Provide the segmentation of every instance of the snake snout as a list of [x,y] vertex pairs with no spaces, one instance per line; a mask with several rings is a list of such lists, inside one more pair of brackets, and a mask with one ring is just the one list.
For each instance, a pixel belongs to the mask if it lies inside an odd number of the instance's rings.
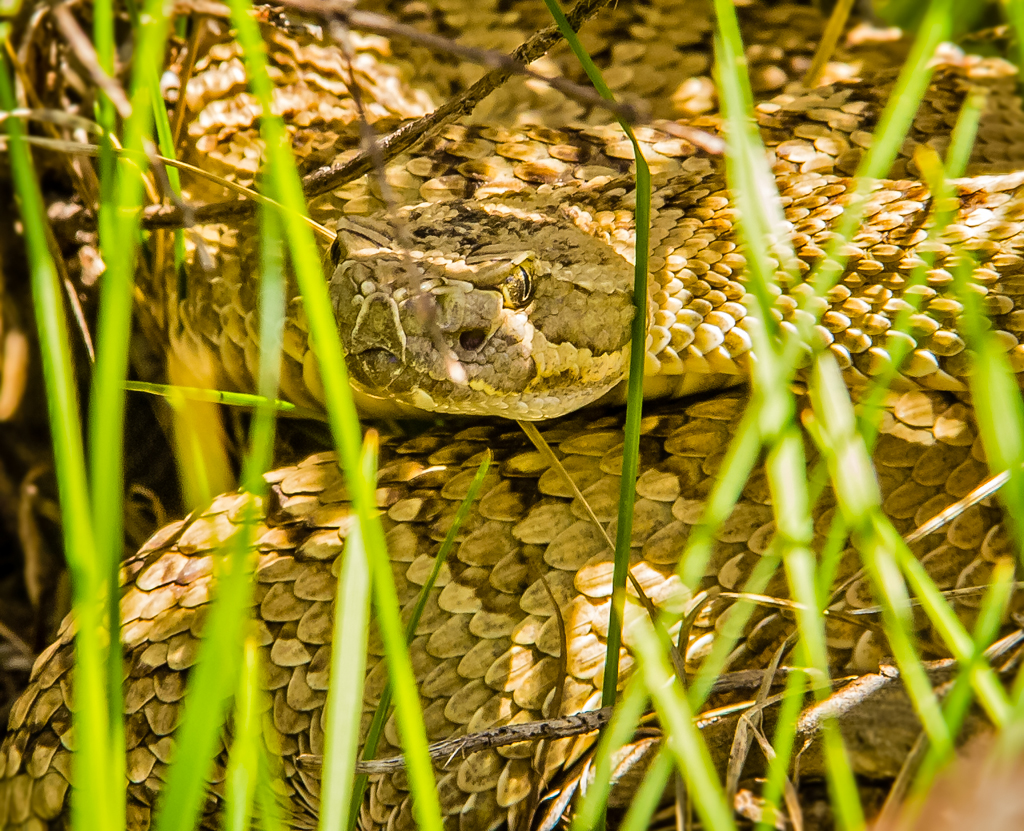
[[392,297],[382,292],[373,292],[363,300],[350,336],[350,342],[346,344],[348,352],[350,368],[359,381],[376,390],[394,389],[395,382],[402,374],[406,366],[406,348],[407,342],[397,305]]

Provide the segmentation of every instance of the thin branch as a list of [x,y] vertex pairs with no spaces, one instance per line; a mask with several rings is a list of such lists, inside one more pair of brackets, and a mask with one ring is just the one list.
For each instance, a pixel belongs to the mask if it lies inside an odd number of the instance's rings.
[[[440,132],[457,119],[472,112],[477,104],[511,77],[513,72],[505,67],[490,71],[461,95],[446,102],[431,114],[410,121],[385,136],[378,142],[380,156],[386,163],[423,140]],[[373,168],[376,154],[363,151],[346,163],[336,167],[326,167],[305,176],[302,187],[308,198],[319,196],[369,173]],[[198,223],[223,222],[246,218],[255,212],[255,204],[247,201],[230,201],[201,206],[194,209],[193,218]],[[562,38],[556,27],[552,26],[536,34],[514,50],[510,59],[527,65],[543,55]],[[150,229],[183,227],[183,213],[175,206],[154,206],[143,212],[143,227]],[[610,0],[579,0],[567,16],[575,30]]]
[[349,28],[401,39],[421,44],[438,53],[446,53],[495,70],[505,70],[511,75],[522,75],[542,82],[568,97],[587,105],[607,110],[613,115],[633,124],[639,119],[636,106],[606,100],[591,88],[558,76],[547,76],[530,69],[526,62],[516,59],[515,54],[506,55],[498,51],[463,45],[453,39],[423,31],[409,25],[400,23],[385,15],[355,9],[345,0],[329,2],[321,0],[282,0],[282,5],[323,20],[328,24],[338,22]]
[[[386,162],[404,152],[420,141],[438,133],[458,118],[470,114],[477,104],[506,82],[514,74],[507,68],[498,68],[490,71],[461,95],[444,103],[432,113],[403,125],[381,140],[381,150]],[[305,177],[303,185],[308,198],[318,196],[366,174],[372,168],[373,162],[369,154],[363,153],[339,167],[324,168]],[[527,65],[545,54],[562,38],[556,26],[551,26],[534,35],[511,53],[511,60]],[[572,27],[576,30],[610,0],[579,0],[567,16]]]
[[[600,730],[609,723],[614,707],[605,707],[596,710],[520,724],[507,725],[477,732],[461,737],[439,741],[429,746],[430,759],[446,764],[455,758],[468,756],[473,753],[526,741],[535,741],[576,736]],[[711,694],[757,689],[763,685],[766,671],[754,669],[722,674],[713,684]],[[370,775],[392,772],[405,768],[403,755],[389,758],[357,762],[356,773]],[[298,767],[317,774],[322,764],[322,755],[308,753],[299,755],[296,760]],[[792,669],[781,666],[772,676],[772,685],[783,685]],[[826,680],[834,688],[855,680],[855,676]],[[750,704],[730,705],[746,709]],[[707,719],[710,715],[705,713],[699,719]],[[803,668],[794,671],[807,673]]]
[[[601,729],[610,722],[613,707],[605,707],[600,709],[557,718],[499,727],[433,743],[429,747],[430,759],[446,764],[455,758],[467,756],[476,752],[522,742],[576,736]],[[404,755],[383,759],[357,762],[356,772],[360,774],[373,775],[405,769]],[[302,754],[296,759],[298,767],[318,773],[322,763],[322,756],[315,754]]]

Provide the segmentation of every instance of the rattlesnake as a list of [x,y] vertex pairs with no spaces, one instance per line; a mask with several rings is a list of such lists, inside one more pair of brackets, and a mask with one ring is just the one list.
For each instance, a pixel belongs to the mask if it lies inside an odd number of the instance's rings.
[[[547,583],[568,631],[562,713],[593,706],[604,660],[611,559],[582,505],[548,461],[507,424],[492,423],[426,433],[412,440],[385,439],[377,481],[401,603],[412,604],[485,447],[499,460],[462,530],[411,646],[431,739],[550,715],[561,645]],[[325,455],[267,474],[273,490],[257,533],[257,621],[268,660],[268,743],[283,760],[291,823],[312,828],[319,805],[319,777],[296,757],[321,752],[331,613],[340,550],[352,519],[333,456]],[[612,130],[453,128],[424,153],[391,168],[399,195],[455,185],[454,201],[402,210],[404,231],[412,236],[442,220],[470,230],[502,214],[517,217],[519,243],[534,235],[526,223],[553,223],[570,234],[589,224],[597,234],[578,238],[607,261],[630,248],[631,210],[620,136]],[[126,647],[130,827],[145,827],[170,753],[185,673],[195,659],[196,634],[211,587],[212,552],[237,522],[242,496],[226,495],[187,519],[162,529],[126,564],[122,638]],[[741,256],[729,235],[732,217],[718,163],[655,127],[640,135],[659,164],[653,270],[663,308],[652,312],[652,339],[672,351],[651,354],[651,365],[701,372],[741,378],[747,370]],[[725,393],[695,401],[652,406],[643,420],[632,573],[656,607],[678,610],[698,587],[683,587],[674,570],[743,409],[743,394]],[[940,391],[918,390],[908,381],[891,397],[874,457],[887,515],[905,533],[983,480],[988,473],[970,408]],[[878,184],[855,265],[832,294],[820,334],[856,384],[875,372],[906,270],[917,263],[911,250],[928,208],[924,187],[910,180]],[[61,819],[69,769],[67,702],[71,623],[37,662],[30,688],[14,708],[0,766],[0,826],[15,829]],[[1013,168],[1013,159],[984,159],[985,147],[1012,146],[1014,114],[996,119],[976,156],[975,178],[960,185],[964,212],[949,231],[950,242],[968,242],[990,268],[980,278],[1013,368],[1022,369],[1016,337],[1020,176],[978,176],[984,164]],[[236,288],[252,238],[223,226],[199,231],[222,266],[216,281],[198,282],[183,307],[184,341],[221,357],[215,380],[246,389],[252,386],[251,317]],[[462,828],[488,828],[505,820],[519,828],[529,821],[541,783],[531,762],[532,748],[514,745],[473,755],[438,775],[443,809]],[[849,181],[821,175],[830,164],[842,171],[857,141],[816,134],[806,128],[774,145],[774,160],[800,257],[814,261]],[[621,414],[606,411],[554,421],[543,432],[602,524],[614,523],[621,461]],[[975,506],[916,549],[941,587],[980,585],[1008,546],[996,509]],[[702,588],[739,589],[774,532],[771,499],[763,469],[756,470],[717,540]],[[940,261],[915,326],[919,345],[907,374],[941,389],[962,390],[965,365],[954,300],[946,295]],[[379,218],[344,222],[335,279],[341,286],[354,271],[361,279],[335,296],[341,319],[353,311],[352,294],[382,291],[391,238]],[[763,106],[762,126],[784,131],[786,118],[811,109],[852,138],[871,125],[872,104],[856,103],[857,84]],[[362,809],[365,826],[407,828],[413,821],[403,772],[378,776]],[[872,667],[884,648],[876,634],[836,615],[826,629],[834,667]],[[785,616],[766,606],[746,626],[733,666],[761,667],[792,626]],[[286,350],[284,392],[299,403],[317,407],[319,396],[300,315],[292,316],[295,348]],[[688,670],[696,667],[726,622],[730,601],[719,597],[701,608],[685,651]],[[434,289],[445,271],[467,278],[464,251],[435,241],[419,263],[435,270]],[[582,759],[590,740],[559,740],[545,751],[548,779]],[[373,191],[356,184],[311,206],[315,216],[337,216],[337,199],[374,208]],[[545,247],[512,264],[533,279],[557,260],[557,248]],[[379,697],[385,672],[379,643],[371,642],[366,703]],[[870,591],[860,578],[844,593],[843,608],[870,606]],[[817,546],[823,542],[835,501],[827,494],[818,507]],[[492,328],[473,321],[454,332],[450,348],[471,352],[459,335]],[[856,573],[858,556],[851,549],[840,563],[838,581]],[[761,593],[783,597],[787,588],[780,572]],[[957,610],[970,619],[977,597],[959,597]],[[394,725],[389,724],[383,756],[399,747]],[[942,643],[923,627],[922,642],[942,654]],[[611,373],[588,398],[606,392],[620,377]],[[223,792],[222,759],[214,774],[213,795]],[[797,314],[784,294],[779,317]],[[681,313],[681,324],[660,317],[666,309]],[[949,70],[953,86],[972,71]],[[669,394],[701,387],[691,378]],[[589,164],[588,187],[573,179]],[[935,98],[946,101],[949,86],[939,82]],[[633,658],[623,650],[619,662],[627,673]],[[620,349],[622,333],[602,333]],[[194,325],[215,315],[220,327]],[[465,175],[469,158],[480,178]]]

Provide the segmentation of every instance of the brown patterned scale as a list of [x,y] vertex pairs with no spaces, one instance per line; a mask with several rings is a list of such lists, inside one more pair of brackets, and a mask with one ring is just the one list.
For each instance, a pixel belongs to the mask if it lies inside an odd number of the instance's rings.
[[[393,400],[413,408],[535,418],[561,414],[612,389],[624,375],[628,318],[620,314],[613,295],[629,296],[634,232],[631,177],[618,175],[611,154],[620,145],[594,142],[595,133],[536,129],[527,134],[493,129],[456,128],[437,144],[441,152],[459,158],[491,143],[486,182],[469,179],[468,169],[484,167],[481,157],[458,165],[459,175],[432,175],[449,163],[440,152],[424,164],[417,195],[431,200],[399,209],[394,218],[378,214],[362,222],[339,220],[340,257],[330,289],[351,370],[366,392],[387,389]],[[1020,335],[1022,175],[1012,173],[958,180],[959,209],[939,238],[929,239],[933,205],[929,189],[914,180],[882,180],[871,185],[863,225],[843,251],[847,261],[840,283],[816,304],[816,339],[833,353],[852,385],[881,372],[895,343],[905,341],[911,353],[900,371],[908,381],[935,389],[963,390],[968,358],[957,327],[962,308],[953,295],[951,270],[958,250],[970,250],[980,263],[974,279],[1015,372],[1024,368]],[[675,396],[736,383],[747,377],[752,336],[760,323],[752,314],[743,274],[747,260],[734,234],[735,215],[719,158],[696,152],[684,158],[663,156],[670,135],[652,128],[640,134],[662,169],[654,178],[647,355],[648,396]],[[181,312],[194,361],[216,369],[208,384],[250,391],[256,367],[254,292],[247,276],[257,252],[255,236],[223,226],[207,226],[203,236],[222,257],[214,278],[194,271],[191,297]],[[799,275],[807,274],[824,256],[837,222],[852,198],[853,180],[829,174],[779,171],[776,180]],[[563,331],[565,298],[546,317],[541,296],[520,314],[497,300],[492,275],[507,262],[521,263],[539,282],[556,273],[588,304],[594,302],[596,281],[609,286],[605,312],[581,313],[574,329]],[[291,401],[322,409],[322,392],[299,298],[291,297],[281,387]],[[430,303],[460,307],[449,323],[438,310],[440,333],[431,342],[416,335],[420,296]],[[361,363],[363,353],[374,355],[384,344],[408,387],[389,386]],[[508,369],[485,362],[489,343],[504,357],[525,346],[531,344],[521,387]],[[787,327],[803,314],[797,307],[809,286],[797,286],[776,296],[774,314]],[[346,188],[313,212],[338,216],[341,202],[358,212],[369,205],[356,189]],[[471,390],[436,367],[442,359],[436,339],[470,372]],[[361,315],[372,299],[390,310],[370,325]],[[909,333],[889,331],[901,310],[911,313]],[[911,274],[931,257],[923,285],[908,288]],[[563,390],[566,372],[574,372],[581,400]],[[594,333],[617,332],[608,345],[589,344]],[[412,287],[403,257],[415,261],[419,283]],[[572,369],[582,361],[604,361],[600,370]],[[550,172],[548,181],[526,181],[540,169]],[[564,162],[572,150],[584,164]],[[778,278],[785,287],[792,279],[780,271]]]
[[[435,740],[551,716],[562,646],[547,583],[566,629],[566,676],[561,688],[563,714],[598,706],[608,622],[611,556],[602,536],[558,472],[516,431],[493,422],[455,432],[436,430],[409,441],[388,438],[382,448],[378,489],[400,602],[410,611],[485,449],[495,452],[495,463],[432,592],[411,647],[429,738]],[[254,609],[266,660],[270,708],[263,717],[270,749],[282,758],[292,827],[316,827],[320,780],[297,756],[321,753],[338,557],[352,516],[333,455],[323,454],[266,475],[273,491],[256,534]],[[217,498],[208,508],[161,530],[125,565],[122,619],[127,671],[126,705],[131,828],[145,828],[174,747],[172,734],[213,580],[215,552],[237,526],[243,496],[228,494]],[[753,563],[764,555],[775,528],[763,469],[755,469],[731,517],[718,532],[702,584],[684,588],[674,572],[746,402],[744,395],[727,393],[693,403],[652,406],[644,417],[631,572],[656,608],[681,610],[699,589],[740,591]],[[977,486],[988,474],[969,409],[940,393],[911,392],[891,399],[874,456],[887,514],[904,534]],[[69,768],[72,625],[66,624],[59,640],[36,663],[29,689],[16,705],[0,762],[0,828],[39,828],[63,815]],[[513,828],[525,828],[535,795],[549,789],[591,746],[592,736],[551,742],[540,770],[531,759],[532,746],[514,745],[484,751],[437,769],[439,789],[449,828],[484,829],[508,817]],[[612,413],[552,421],[542,431],[605,528],[615,532],[622,414]],[[997,509],[982,504],[913,547],[942,590],[984,585],[996,561],[1010,554]],[[826,630],[836,671],[871,671],[886,652],[873,617],[833,616]],[[765,604],[747,622],[730,667],[762,667],[796,623],[784,610]],[[413,828],[404,773],[377,775],[361,812],[364,828]],[[725,623],[733,599],[705,599],[691,631],[685,657],[688,670],[696,669]],[[874,604],[852,548],[844,556],[836,579],[847,586],[830,607],[834,614]],[[364,730],[387,677],[380,641],[371,636],[364,702]],[[823,544],[835,508],[828,491],[816,507],[815,546]],[[971,622],[980,596],[965,593],[953,603],[962,619]],[[215,811],[224,788],[222,756],[213,779],[209,811]],[[400,752],[393,721],[388,723],[380,758]],[[921,620],[921,643],[938,655],[945,653],[938,639]],[[762,594],[785,598],[787,585],[780,569]],[[632,671],[633,659],[625,648],[618,659],[625,678]],[[630,588],[630,614],[644,614]]]
[[[378,487],[401,601],[411,605],[485,447],[499,460],[429,601],[411,650],[431,739],[550,716],[560,681],[563,713],[593,705],[604,659],[611,560],[601,537],[558,473],[511,428],[494,423],[384,444]],[[257,539],[255,603],[272,695],[264,720],[272,749],[283,758],[294,827],[314,826],[320,782],[296,757],[322,750],[332,598],[350,509],[332,457],[321,456],[267,475],[273,489]],[[125,567],[122,609],[129,679],[126,692],[130,828],[146,828],[175,743],[172,735],[212,582],[214,551],[236,526],[241,497],[225,494],[205,510],[159,531]],[[732,218],[718,163],[681,139],[675,126],[663,123],[639,131],[660,178],[656,238],[652,361],[741,377],[744,373],[742,256],[729,236]],[[736,591],[767,548],[773,529],[764,471],[755,471],[735,511],[719,534],[701,586],[683,587],[673,573],[743,407],[743,396],[723,394],[700,401],[652,406],[644,421],[632,573],[656,606],[679,609],[700,589]],[[632,215],[616,177],[630,170],[632,155],[616,129],[459,126],[386,172],[401,203],[579,194],[576,204],[624,250]],[[807,266],[817,259],[849,182],[831,175],[848,173],[868,141],[889,82],[849,82],[812,92],[786,94],[760,106],[757,116],[777,173],[798,254]],[[892,398],[874,458],[889,517],[904,533],[971,490],[987,474],[969,409],[940,392],[908,392]],[[879,183],[868,226],[858,239],[854,265],[831,296],[818,333],[856,381],[876,370],[917,238],[905,226],[926,209],[927,195],[912,181]],[[72,624],[36,663],[29,689],[15,706],[0,758],[0,828],[31,830],[64,823],[69,771]],[[624,4],[585,34],[593,51],[611,58],[613,87],[657,97],[656,115],[699,114],[711,109],[714,93],[707,75],[707,3],[654,7]],[[438,771],[439,789],[450,828],[525,827],[540,794],[589,749],[590,738],[552,742],[538,772],[524,746],[487,750]],[[258,169],[257,121],[236,48],[221,32],[186,85],[192,158],[245,184]],[[356,117],[336,54],[269,30],[281,111],[294,123],[294,143],[309,166],[354,142]],[[243,229],[210,226],[197,230],[218,261],[218,276],[189,299],[190,337],[224,361],[218,382],[251,387],[253,305],[236,303],[252,236]],[[1017,363],[1018,183],[1005,177],[963,185],[965,213],[943,244],[966,242],[989,261],[980,279],[1007,350]],[[939,144],[970,82],[993,89],[971,173],[1014,170],[1020,117],[1011,76],[996,63],[967,59],[934,82],[894,176],[909,174],[913,141]],[[423,50],[368,37],[355,40],[356,60],[374,120],[382,127],[416,114],[463,85],[473,74],[422,59]],[[545,433],[606,530],[615,522],[621,413],[571,418],[545,426]],[[942,589],[980,586],[1007,547],[996,510],[982,504],[914,547]],[[808,9],[753,7],[744,12],[757,87],[776,93],[804,64],[822,22]],[[963,350],[940,262],[926,287],[909,374],[959,385]],[[501,3],[466,16],[458,3],[435,12],[412,3],[405,12],[423,24],[490,47],[494,32],[533,13]],[[870,625],[834,616],[827,634],[836,668],[871,669],[886,649]],[[762,667],[793,625],[786,613],[766,604],[747,624],[732,665]],[[405,779],[401,773],[377,776],[362,810],[364,827],[410,828],[412,821]],[[298,300],[293,298],[283,387],[294,401],[316,405],[316,384]],[[687,667],[695,669],[725,625],[731,601],[720,596],[701,606],[686,651]],[[373,186],[354,182],[311,207],[324,219],[376,211],[381,205]],[[863,609],[873,602],[862,580],[853,579],[834,603],[836,612]],[[382,690],[381,649],[373,641],[366,690],[367,713]],[[567,625],[565,680],[555,670],[563,647],[542,574]],[[902,49],[870,46],[860,56],[877,67]],[[820,544],[835,508],[826,494],[816,514]],[[223,788],[223,757],[214,775],[209,810],[215,813]],[[970,622],[977,598],[968,592],[956,598],[957,612]],[[209,185],[190,182],[190,199],[216,198]],[[855,578],[857,558],[845,555],[838,579]],[[762,593],[785,597],[785,581],[779,573]],[[388,725],[384,755],[398,750],[394,724]],[[797,312],[784,294],[778,312],[784,322]],[[942,655],[938,639],[923,626],[921,640]],[[552,101],[542,92],[531,107],[543,116]],[[618,658],[627,676],[633,660],[625,649]],[[666,25],[686,14],[693,27]],[[707,116],[693,126],[718,129]]]

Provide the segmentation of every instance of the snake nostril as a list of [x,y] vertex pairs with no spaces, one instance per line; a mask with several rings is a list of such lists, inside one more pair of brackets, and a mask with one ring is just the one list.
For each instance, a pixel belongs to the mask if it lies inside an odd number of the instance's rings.
[[461,333],[459,339],[460,346],[466,351],[475,352],[483,345],[486,339],[486,332],[481,329],[472,329]]

